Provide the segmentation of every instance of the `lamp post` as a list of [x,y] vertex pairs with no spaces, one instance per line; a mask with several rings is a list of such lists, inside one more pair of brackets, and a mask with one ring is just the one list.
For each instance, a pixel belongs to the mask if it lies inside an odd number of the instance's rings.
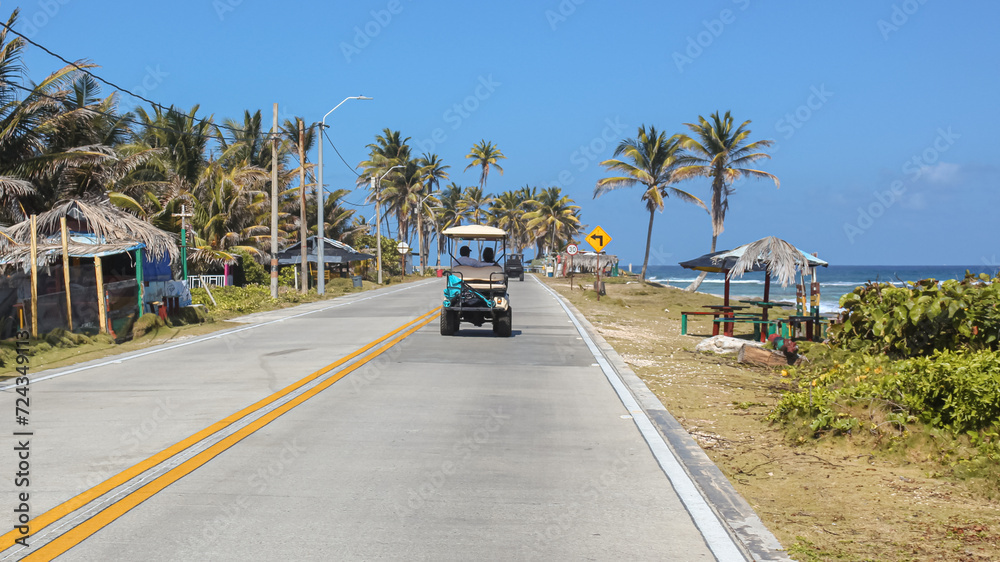
[[381,248],[381,224],[380,201],[380,181],[394,169],[405,167],[402,165],[397,165],[388,169],[381,177],[377,178],[373,175],[371,179],[373,189],[375,190],[376,212],[377,246],[377,284],[382,285],[382,271]]
[[324,246],[325,212],[324,206],[325,202],[325,193],[323,181],[323,132],[325,128],[325,119],[342,104],[351,99],[364,100],[371,100],[374,98],[363,96],[354,96],[346,98],[323,116],[320,126],[320,140],[318,157],[319,163],[317,193],[318,208],[317,212],[318,216],[317,263],[318,274],[317,285],[317,293],[322,296],[325,292],[325,271],[324,254],[325,250]]
[[429,198],[434,195],[433,191],[422,198],[416,207],[417,211],[418,244],[418,255],[420,267],[420,274],[423,275],[425,270],[424,255],[424,235],[422,218],[423,214],[423,203]]

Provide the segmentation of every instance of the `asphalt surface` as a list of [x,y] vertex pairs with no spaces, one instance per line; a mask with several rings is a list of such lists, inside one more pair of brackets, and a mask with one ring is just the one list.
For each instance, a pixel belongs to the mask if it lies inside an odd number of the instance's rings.
[[[555,296],[531,279],[511,284],[514,337],[496,339],[489,328],[464,325],[456,336],[439,336],[437,318],[347,374],[339,374],[350,362],[322,377],[343,377],[241,440],[75,543],[59,560],[580,560],[743,560],[728,523],[712,520],[714,512],[662,455],[669,449],[649,434],[649,420],[610,383],[608,363]],[[34,518],[211,425],[344,357],[439,306],[443,281],[430,280],[249,317],[240,330],[173,342],[142,352],[32,376],[30,512]],[[96,515],[222,438],[223,432],[155,466],[45,528],[33,527],[28,550],[16,545],[0,553],[0,560],[21,559]],[[11,475],[1,479],[0,505],[18,503],[13,481],[17,458],[9,451],[3,464]],[[5,389],[3,400],[13,411],[14,391]],[[254,422],[244,420],[225,430],[231,432]]]

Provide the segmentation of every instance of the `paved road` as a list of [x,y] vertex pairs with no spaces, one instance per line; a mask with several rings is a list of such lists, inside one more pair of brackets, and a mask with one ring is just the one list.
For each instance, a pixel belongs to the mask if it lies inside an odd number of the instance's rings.
[[[514,337],[495,338],[488,327],[463,329],[454,337],[439,336],[436,314],[424,316],[440,304],[441,281],[433,279],[248,318],[244,327],[206,338],[181,340],[139,353],[31,376],[30,487],[14,489],[13,478],[2,478],[0,505],[10,515],[20,491],[30,491],[31,548],[10,547],[17,533],[4,534],[1,559],[46,559],[63,552],[59,560],[485,560],[568,559],[715,560],[744,559],[733,540],[684,474],[621,383],[605,359],[556,298],[537,281],[513,282]],[[13,476],[17,462],[11,437],[2,463]],[[14,393],[6,388],[3,402],[13,411]],[[286,387],[307,378],[299,389]]]

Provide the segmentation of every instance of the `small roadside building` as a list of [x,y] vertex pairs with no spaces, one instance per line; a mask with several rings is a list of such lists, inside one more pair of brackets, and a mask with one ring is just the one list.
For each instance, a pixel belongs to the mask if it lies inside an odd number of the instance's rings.
[[174,290],[170,265],[180,257],[174,234],[163,231],[115,207],[108,201],[88,201],[72,199],[61,201],[52,209],[6,229],[0,243],[0,338],[17,329],[29,329],[36,334],[58,328],[107,333],[144,308],[150,297],[165,293],[168,285]]
[[[373,260],[375,256],[355,250],[354,248],[342,242],[324,237],[323,252],[324,268],[334,271],[336,275],[343,277],[349,275],[349,267],[352,262]],[[298,265],[302,264],[302,249],[301,242],[296,242],[278,253],[277,257],[279,267]],[[306,258],[309,265],[310,275],[314,275],[318,262],[318,237],[313,236],[306,239]]]

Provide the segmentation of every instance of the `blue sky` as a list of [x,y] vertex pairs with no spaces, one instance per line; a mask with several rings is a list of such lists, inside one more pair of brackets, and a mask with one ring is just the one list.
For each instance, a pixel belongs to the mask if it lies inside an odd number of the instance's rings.
[[[99,75],[166,105],[202,106],[199,114],[240,118],[244,110],[262,110],[269,124],[272,104],[279,102],[282,120],[297,115],[313,123],[347,96],[367,95],[374,101],[348,101],[327,119],[331,138],[352,166],[366,157],[365,147],[385,127],[400,130],[419,149],[439,153],[456,183],[477,184],[477,171],[464,171],[468,149],[482,138],[496,143],[507,157],[504,176],[491,172],[487,191],[559,185],[581,205],[585,224],[602,226],[614,239],[605,251],[641,264],[648,218],[635,187],[592,199],[595,182],[605,175],[598,162],[611,157],[615,145],[645,123],[672,133],[717,110],[751,121],[752,138],[776,140],[773,158],[759,166],[781,178],[781,189],[765,182],[746,182],[733,194],[719,248],[729,248],[768,235],[777,235],[836,264],[1000,264],[995,105],[1000,98],[1000,39],[993,28],[1000,17],[1000,4],[979,0],[958,3],[939,0],[808,2],[764,2],[760,0],[714,0],[695,3],[639,1],[555,0],[482,3],[399,0],[264,3],[250,0],[180,0],[169,3],[103,1],[99,10],[80,0],[35,0],[21,3],[20,31],[65,57],[95,61]],[[709,251],[711,230],[706,212],[673,199],[655,219],[650,264],[671,265]],[[329,189],[354,186],[354,174],[328,148],[324,176]],[[62,64],[33,47],[26,57],[30,78],[38,80]],[[692,179],[677,186],[708,200],[709,181]]]

